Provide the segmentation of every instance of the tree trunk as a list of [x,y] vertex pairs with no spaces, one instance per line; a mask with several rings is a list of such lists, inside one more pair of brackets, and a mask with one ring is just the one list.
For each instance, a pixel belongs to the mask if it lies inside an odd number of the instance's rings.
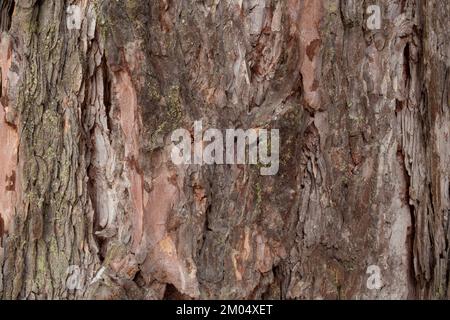
[[[446,298],[450,297],[449,230],[450,200],[450,71],[449,1],[436,0],[123,0],[1,0],[0,85],[0,297],[7,299],[115,299],[173,299],[186,298],[271,299]],[[203,129],[254,128],[280,129],[280,170],[273,176],[261,176],[259,165],[175,165],[171,160],[171,133],[178,128],[192,129],[194,121],[202,120]],[[380,7],[380,26],[370,27],[377,12],[366,9],[372,5]]]

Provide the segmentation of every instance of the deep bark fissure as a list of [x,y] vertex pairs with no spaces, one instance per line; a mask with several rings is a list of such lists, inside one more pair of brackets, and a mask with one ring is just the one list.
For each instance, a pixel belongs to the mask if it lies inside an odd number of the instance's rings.
[[14,13],[15,1],[13,0],[2,0],[0,3],[0,30],[1,32],[10,30],[12,17],[13,11]]

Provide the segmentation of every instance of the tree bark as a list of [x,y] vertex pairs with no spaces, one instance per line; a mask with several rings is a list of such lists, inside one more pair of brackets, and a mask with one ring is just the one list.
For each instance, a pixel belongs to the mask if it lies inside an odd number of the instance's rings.
[[[151,0],[78,0],[0,0],[0,97],[0,297],[7,299],[366,299],[445,299],[450,297],[449,241],[450,189],[450,73],[449,2],[437,0]],[[280,130],[280,168],[275,176],[261,176],[258,165],[174,165],[170,159],[172,131],[178,128],[192,129],[195,120],[202,120],[203,128],[263,128]],[[381,27],[372,31],[367,23],[370,4],[381,7]],[[379,267],[382,285],[371,289],[369,266]]]

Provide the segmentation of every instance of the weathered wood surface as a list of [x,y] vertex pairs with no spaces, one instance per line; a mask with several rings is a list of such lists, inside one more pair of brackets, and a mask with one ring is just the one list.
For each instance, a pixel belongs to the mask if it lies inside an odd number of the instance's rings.
[[[0,296],[5,299],[78,298],[129,298],[133,299],[190,298],[342,298],[449,298],[450,183],[449,34],[450,2],[438,0],[169,0],[135,1],[3,0],[0,4],[0,65],[1,69],[0,144]],[[257,166],[174,166],[170,160],[170,133],[177,127],[189,128],[200,118],[206,128],[280,128],[280,170],[276,176],[260,176]],[[373,3],[381,7],[381,30],[368,30],[366,8]],[[367,266],[380,266],[383,286],[373,291],[367,287]],[[81,7],[81,26],[71,19],[70,4]],[[74,270],[81,273],[75,289],[67,285]]]

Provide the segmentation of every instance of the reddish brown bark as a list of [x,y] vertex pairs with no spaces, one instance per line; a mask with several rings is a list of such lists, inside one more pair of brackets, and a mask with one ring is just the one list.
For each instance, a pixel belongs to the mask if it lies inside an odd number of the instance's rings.
[[[450,143],[448,3],[436,0],[385,0],[369,1],[335,0],[113,1],[1,0],[0,64],[1,68],[0,129],[0,294],[4,299],[73,298],[212,298],[260,299],[449,298]],[[257,165],[174,165],[170,159],[172,131],[180,127],[191,130],[195,120],[202,120],[204,128],[263,128],[280,130],[280,170],[275,176],[261,176]],[[367,24],[369,5],[381,6],[381,30],[371,30]],[[379,267],[383,285],[375,290],[368,285],[368,266]],[[80,29],[73,10],[68,5],[80,6]]]

